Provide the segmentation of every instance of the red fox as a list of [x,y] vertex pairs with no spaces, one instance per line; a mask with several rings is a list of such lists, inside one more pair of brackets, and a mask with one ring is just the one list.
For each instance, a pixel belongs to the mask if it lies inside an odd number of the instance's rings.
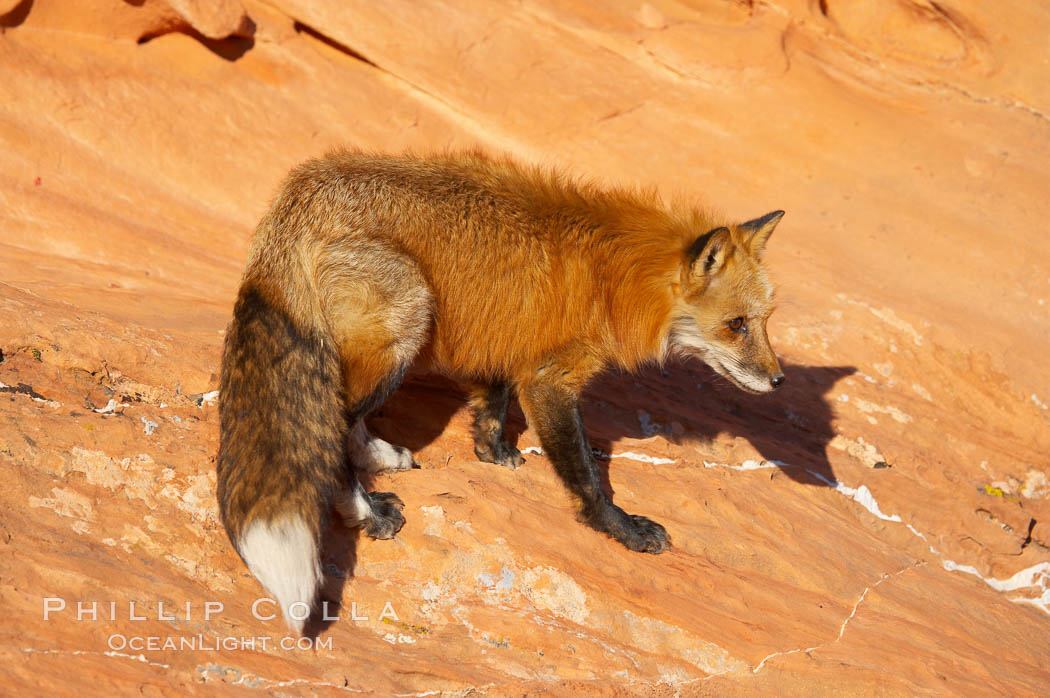
[[765,333],[774,295],[760,261],[766,242],[784,213],[780,210],[741,224],[725,225],[705,210],[665,206],[655,194],[601,189],[554,172],[475,152],[424,157],[341,152],[303,164],[292,172],[257,229],[225,341],[220,388],[221,441],[218,459],[218,503],[227,534],[250,570],[281,606],[291,627],[301,632],[320,585],[319,541],[332,509],[373,538],[392,538],[404,523],[402,502],[395,494],[364,491],[355,472],[412,468],[412,453],[368,434],[362,419],[396,389],[410,366],[444,373],[468,384],[477,458],[512,468],[522,463],[521,453],[502,437],[512,389],[558,475],[579,499],[581,520],[635,551],[662,553],[671,543],[663,526],[617,507],[605,491],[581,421],[578,399],[588,379],[609,365],[629,370],[676,353],[698,357],[739,388],[759,394],[777,388],[785,379]]

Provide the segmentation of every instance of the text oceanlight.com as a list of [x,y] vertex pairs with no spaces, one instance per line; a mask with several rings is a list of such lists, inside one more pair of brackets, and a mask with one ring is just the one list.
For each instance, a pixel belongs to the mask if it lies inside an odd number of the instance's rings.
[[110,650],[119,652],[128,651],[138,652],[151,651],[231,651],[246,650],[263,652],[276,649],[287,651],[333,650],[332,636],[314,638],[285,636],[277,639],[266,636],[240,637],[231,636],[221,637],[205,636],[200,634],[193,636],[129,636],[117,633],[108,636],[107,643]]

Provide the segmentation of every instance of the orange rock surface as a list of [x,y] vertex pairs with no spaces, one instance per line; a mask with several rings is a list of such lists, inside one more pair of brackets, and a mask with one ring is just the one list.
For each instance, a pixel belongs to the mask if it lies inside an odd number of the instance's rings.
[[[1046,59],[1050,9],[1040,3],[906,0],[837,0],[586,2],[191,0],[17,0],[0,3],[0,458],[5,479],[0,494],[0,659],[11,695],[449,694],[648,695],[1045,695],[1050,685],[1050,257],[1050,66]],[[484,145],[611,183],[641,184],[719,208],[736,219],[786,209],[767,256],[781,299],[769,332],[786,365],[787,385],[774,396],[741,395],[699,364],[674,364],[636,376],[605,374],[586,395],[585,418],[618,504],[665,524],[674,546],[660,557],[634,554],[575,522],[571,501],[541,454],[513,472],[474,460],[462,392],[444,379],[414,376],[369,422],[376,433],[414,449],[422,469],[377,478],[372,487],[400,494],[409,520],[395,541],[372,541],[340,527],[330,532],[324,567],[341,610],[312,649],[284,648],[282,622],[253,617],[252,603],[264,594],[225,539],[214,500],[218,423],[215,401],[221,344],[251,231],[289,167],[346,143],[388,151]],[[516,410],[510,421],[521,448],[538,445]]]

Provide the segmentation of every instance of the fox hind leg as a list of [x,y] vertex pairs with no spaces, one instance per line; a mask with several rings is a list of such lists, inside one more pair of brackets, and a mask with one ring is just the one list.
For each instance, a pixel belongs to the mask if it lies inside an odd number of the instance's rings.
[[484,384],[477,384],[471,387],[469,400],[473,414],[473,433],[475,444],[474,450],[478,460],[497,464],[513,469],[522,464],[524,460],[519,450],[505,440],[503,434],[505,426],[510,397],[510,385],[505,381]]
[[405,523],[405,519],[402,513],[405,504],[395,494],[383,492],[366,492],[355,474],[352,480],[350,486],[338,493],[334,499],[335,508],[346,524],[351,527],[360,526],[368,536],[377,539],[392,539]]
[[363,420],[359,420],[351,432],[349,439],[349,453],[351,461],[356,468],[372,473],[407,470],[413,468],[415,464],[412,453],[409,449],[391,444],[384,440],[370,434]]
[[369,435],[363,421],[365,415],[384,401],[399,385],[407,362],[400,361],[396,351],[388,358],[388,365],[384,366],[379,360],[380,354],[370,354],[367,359],[344,349],[342,359],[348,397],[348,418],[354,425],[347,438],[350,461],[347,465],[348,485],[334,496],[334,506],[349,527],[360,526],[369,537],[380,539],[393,538],[406,521],[401,512],[405,504],[393,493],[365,491],[357,476],[358,469],[374,472],[395,466],[399,469],[412,468],[412,454],[406,449],[400,449]]
[[370,435],[362,420],[370,412],[381,405],[400,384],[405,372],[428,338],[432,321],[432,297],[428,286],[414,261],[380,241],[347,238],[333,244],[320,268],[318,286],[325,289],[325,310],[338,352],[344,385],[346,415],[351,428],[348,438],[349,471],[348,486],[336,496],[336,508],[349,525],[359,525],[372,538],[392,538],[404,523],[402,500],[392,493],[366,492],[355,475],[357,471],[403,470],[414,466],[411,452]]

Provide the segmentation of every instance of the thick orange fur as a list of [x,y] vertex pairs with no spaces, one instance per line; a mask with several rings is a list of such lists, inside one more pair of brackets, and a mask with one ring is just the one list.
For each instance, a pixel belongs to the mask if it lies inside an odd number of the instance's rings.
[[[293,173],[274,210],[309,224],[289,235],[289,226],[263,227],[256,242],[260,266],[269,264],[267,259],[308,244],[319,257],[327,244],[337,251],[357,239],[383,238],[416,263],[434,297],[434,333],[420,359],[445,372],[465,377],[527,379],[553,353],[578,344],[581,361],[596,367],[610,363],[629,369],[661,355],[674,302],[672,289],[681,268],[683,249],[713,223],[701,210],[675,211],[665,208],[655,195],[623,190],[606,191],[539,168],[521,166],[508,159],[493,159],[479,152],[423,158],[379,156],[346,151],[304,165]],[[329,215],[350,200],[374,209],[348,212],[355,217]],[[316,312],[305,297],[300,312],[306,315]]]

